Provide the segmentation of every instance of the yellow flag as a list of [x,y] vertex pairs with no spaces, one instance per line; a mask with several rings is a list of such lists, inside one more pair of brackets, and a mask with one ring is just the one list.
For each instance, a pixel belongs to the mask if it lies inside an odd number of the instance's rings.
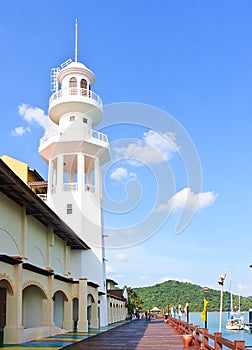
[[206,320],[207,306],[208,302],[204,296],[204,304],[203,311],[201,313],[201,317],[203,322],[207,321]]

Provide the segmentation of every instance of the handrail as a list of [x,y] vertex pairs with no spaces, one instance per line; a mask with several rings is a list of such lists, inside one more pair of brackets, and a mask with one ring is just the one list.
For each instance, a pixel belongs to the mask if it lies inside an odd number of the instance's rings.
[[[53,128],[55,129],[51,129],[45,133],[43,137],[40,140],[40,146],[41,146],[48,141],[53,138],[60,138],[60,137],[62,134],[61,130],[58,128]],[[89,130],[88,135],[83,138],[83,140],[90,140],[91,138],[108,143],[108,138],[106,134],[90,129]]]
[[79,96],[84,98],[85,99],[91,99],[95,101],[99,108],[102,108],[102,101],[99,95],[94,92],[93,91],[88,89],[75,87],[71,87],[71,88],[60,89],[53,93],[50,98],[49,103],[59,98],[73,96]]
[[202,350],[220,350],[224,346],[231,350],[246,350],[245,341],[241,340],[236,340],[233,342],[227,339],[222,337],[222,332],[217,332],[213,334],[209,333],[207,329],[202,329],[197,325],[195,326],[184,321],[175,318],[169,317],[168,322],[178,333],[183,334],[192,334],[193,338],[192,343],[196,345],[200,346]]

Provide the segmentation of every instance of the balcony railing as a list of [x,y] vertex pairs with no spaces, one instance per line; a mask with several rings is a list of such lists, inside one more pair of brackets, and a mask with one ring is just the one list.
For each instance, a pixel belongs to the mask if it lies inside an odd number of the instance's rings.
[[86,101],[90,99],[94,101],[94,103],[90,102],[95,105],[99,108],[102,109],[102,101],[99,95],[88,89],[83,88],[71,87],[72,88],[61,89],[52,94],[50,98],[50,103],[51,103],[57,99],[64,97],[75,96],[83,97],[83,100]]
[[74,182],[75,183],[63,183],[63,191],[77,191],[78,189],[78,183]]
[[[42,138],[40,139],[40,143],[39,147],[43,147],[43,145],[53,139],[56,139],[53,141],[57,142],[60,138],[62,135],[62,131],[59,129],[57,127],[46,132]],[[92,139],[101,141],[105,143],[108,143],[108,138],[106,134],[97,131],[91,130],[93,129],[88,129],[87,136],[86,134],[83,138],[83,140],[88,140],[92,141]]]

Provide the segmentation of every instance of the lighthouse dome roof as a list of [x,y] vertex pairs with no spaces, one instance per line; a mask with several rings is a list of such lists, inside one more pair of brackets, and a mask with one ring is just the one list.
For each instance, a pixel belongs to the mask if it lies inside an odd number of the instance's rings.
[[95,80],[95,76],[93,72],[82,63],[78,62],[74,61],[76,62],[72,62],[65,67],[59,72],[58,77],[59,82],[62,83],[63,78],[70,74],[81,74],[89,78],[91,86],[93,84]]

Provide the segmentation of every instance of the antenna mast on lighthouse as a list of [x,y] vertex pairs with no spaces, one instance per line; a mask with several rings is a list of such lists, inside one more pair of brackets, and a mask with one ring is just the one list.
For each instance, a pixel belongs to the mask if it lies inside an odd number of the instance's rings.
[[76,18],[75,29],[75,62],[79,61],[78,60],[78,21]]

